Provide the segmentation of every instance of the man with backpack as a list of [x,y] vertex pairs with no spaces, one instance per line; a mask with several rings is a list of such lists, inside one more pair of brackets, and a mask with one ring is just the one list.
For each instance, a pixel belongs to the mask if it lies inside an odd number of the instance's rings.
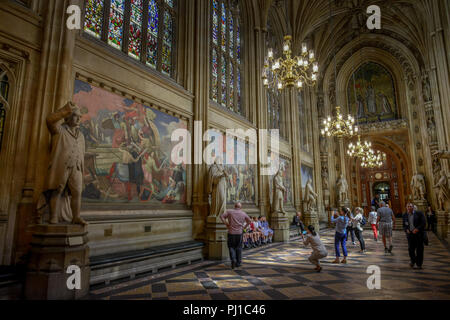
[[365,248],[365,242],[363,236],[363,227],[366,223],[366,219],[363,214],[363,209],[359,207],[358,206],[355,210],[356,215],[355,216],[352,221],[354,231],[357,238],[360,244],[361,251],[359,252],[364,253],[365,253],[366,249]]

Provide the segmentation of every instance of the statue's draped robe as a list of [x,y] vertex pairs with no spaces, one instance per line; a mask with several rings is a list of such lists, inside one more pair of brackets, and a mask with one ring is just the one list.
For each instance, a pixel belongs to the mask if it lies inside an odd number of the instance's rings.
[[210,169],[209,176],[209,181],[208,192],[212,194],[210,212],[210,216],[219,216],[225,212],[226,208],[226,193],[227,179],[224,175],[224,169],[220,166],[216,164],[213,164]]
[[284,189],[282,177],[278,174],[274,176],[273,181],[273,212],[284,212],[284,207],[283,202],[284,204],[284,198],[283,187]]

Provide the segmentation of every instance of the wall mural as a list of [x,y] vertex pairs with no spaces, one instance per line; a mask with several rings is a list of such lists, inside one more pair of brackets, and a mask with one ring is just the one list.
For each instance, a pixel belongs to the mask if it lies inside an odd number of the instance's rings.
[[396,119],[397,115],[397,107],[396,103],[394,82],[390,73],[382,66],[376,63],[369,62],[364,64],[354,73],[355,85],[353,90],[353,75],[350,77],[347,88],[348,101],[349,103],[348,109],[357,118],[359,123],[375,122],[380,121],[386,121]]
[[172,143],[170,139],[172,132],[179,128],[187,128],[187,122],[147,106],[135,102],[76,79],[73,101],[81,108],[83,115],[80,128],[85,137],[86,144],[84,189],[83,198],[83,203],[132,203],[161,204],[186,203],[186,165],[175,165],[170,158],[172,149],[176,142]]
[[[289,204],[293,204],[292,191],[292,178],[291,163],[290,159],[284,157],[279,154],[279,161],[277,161],[276,154],[269,151],[269,155],[271,163],[274,163],[276,168],[280,168],[280,167],[284,168],[282,176],[283,178],[284,185],[287,191],[284,196],[284,203]],[[270,200],[272,204],[272,183],[273,176],[269,178],[269,182],[270,180],[269,187]]]
[[[216,139],[222,139],[222,149],[223,155],[222,157],[224,169],[228,173],[229,177],[227,188],[227,203],[232,204],[238,201],[244,204],[254,204],[256,200],[255,196],[256,194],[256,165],[251,163],[250,159],[256,155],[256,150],[255,145],[232,136],[227,136],[218,131],[212,130],[210,143],[213,144]],[[216,150],[212,149],[211,155],[214,159],[216,155]]]
[[302,189],[304,189],[309,178],[310,179],[311,179],[313,183],[313,187],[314,186],[313,169],[313,168],[302,164],[301,167],[301,177]]

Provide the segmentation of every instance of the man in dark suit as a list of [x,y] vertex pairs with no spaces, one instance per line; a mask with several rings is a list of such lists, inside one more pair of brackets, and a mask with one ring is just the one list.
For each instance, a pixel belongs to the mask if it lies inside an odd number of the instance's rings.
[[426,223],[426,219],[424,213],[420,211],[415,211],[413,203],[407,203],[407,212],[403,216],[403,228],[406,234],[408,242],[408,247],[410,259],[411,260],[410,265],[412,269],[416,263],[418,269],[422,269],[423,260],[424,256],[424,235]]

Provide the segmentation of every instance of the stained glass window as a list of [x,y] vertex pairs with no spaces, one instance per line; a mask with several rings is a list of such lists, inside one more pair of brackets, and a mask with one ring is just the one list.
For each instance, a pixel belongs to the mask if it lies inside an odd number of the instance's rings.
[[228,0],[211,0],[211,64],[210,68],[211,72],[211,99],[221,105],[235,112],[245,116],[241,103],[241,73],[240,55],[241,45],[239,20],[239,11],[237,7],[231,5],[236,2]]
[[139,59],[141,54],[142,36],[143,7],[143,0],[131,0],[131,13],[129,31],[130,34],[128,51],[130,56],[136,59]]
[[108,43],[108,44],[135,59],[171,77],[174,77],[174,66],[176,25],[177,17],[177,0],[85,0],[85,16],[84,29],[86,33]]
[[1,69],[0,70],[0,151],[1,151],[5,125],[6,117],[6,104],[8,100],[9,88],[9,84],[8,77],[6,74],[6,72]]
[[84,30],[88,33],[97,38],[101,38],[103,19],[103,11],[104,7],[103,0],[87,0],[86,3],[85,17]]

